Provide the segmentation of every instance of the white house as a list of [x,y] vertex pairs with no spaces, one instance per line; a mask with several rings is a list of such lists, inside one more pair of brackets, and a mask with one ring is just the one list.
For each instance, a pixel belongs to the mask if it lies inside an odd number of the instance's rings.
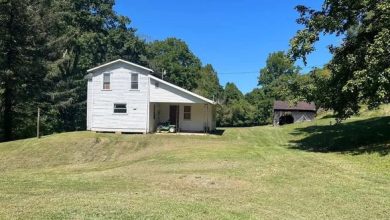
[[169,121],[173,124],[175,124],[179,132],[207,132],[215,130],[216,126],[216,121],[215,102],[165,81],[152,75],[154,70],[120,59],[88,70],[87,115],[87,129],[93,131],[121,132],[140,133],[150,133],[155,131],[157,126],[161,122]]

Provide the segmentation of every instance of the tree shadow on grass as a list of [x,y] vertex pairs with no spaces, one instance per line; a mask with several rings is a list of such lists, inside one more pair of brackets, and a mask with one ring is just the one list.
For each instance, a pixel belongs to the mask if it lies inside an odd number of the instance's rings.
[[212,132],[211,133],[211,134],[221,136],[224,134],[225,130],[226,129],[217,129]]
[[344,123],[336,125],[329,125],[311,126],[303,128],[296,128],[292,134],[295,135],[305,135],[304,139],[295,140],[290,143],[294,143],[293,149],[297,149],[314,152],[332,152],[349,153],[355,155],[366,153],[378,153],[383,156],[390,154],[390,117],[378,117],[369,119]]

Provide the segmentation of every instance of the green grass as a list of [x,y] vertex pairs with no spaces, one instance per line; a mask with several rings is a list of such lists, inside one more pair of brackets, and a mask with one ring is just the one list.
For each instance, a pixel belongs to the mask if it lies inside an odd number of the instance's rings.
[[390,219],[390,106],[384,106],[380,110],[363,112],[361,116],[352,118],[340,125],[330,126],[332,118],[324,117],[314,122],[278,127],[229,128],[220,136],[137,135],[96,134],[89,132],[77,132],[52,135],[38,139],[30,139],[0,144],[0,219],[103,219],[110,218],[167,219],[177,218],[188,219],[378,219]]

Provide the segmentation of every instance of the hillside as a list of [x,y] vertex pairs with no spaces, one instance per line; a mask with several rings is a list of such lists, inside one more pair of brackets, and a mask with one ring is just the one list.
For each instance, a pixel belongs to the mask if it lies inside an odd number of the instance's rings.
[[267,126],[248,128],[227,128],[222,135],[198,136],[164,135],[131,135],[97,134],[89,132],[80,132],[57,134],[37,139],[28,139],[0,144],[0,218],[44,219],[63,218],[79,219],[132,218],[183,218],[187,219],[246,218],[257,218],[278,219],[282,218],[327,219],[389,219],[390,197],[390,105],[374,111],[364,110],[360,116],[352,118],[339,125],[333,126],[334,119],[326,115],[321,116],[314,122],[278,127]]

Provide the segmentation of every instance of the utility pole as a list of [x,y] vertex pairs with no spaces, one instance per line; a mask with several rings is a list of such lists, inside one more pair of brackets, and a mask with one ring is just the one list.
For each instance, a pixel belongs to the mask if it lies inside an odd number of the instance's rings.
[[40,109],[38,106],[37,119],[37,138],[40,138]]

